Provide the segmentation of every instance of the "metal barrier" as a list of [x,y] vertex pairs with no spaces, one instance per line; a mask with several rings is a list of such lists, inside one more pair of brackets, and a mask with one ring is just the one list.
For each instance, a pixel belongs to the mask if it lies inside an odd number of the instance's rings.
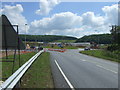
[[30,59],[23,65],[14,73],[0,86],[0,90],[13,89],[20,80],[24,74],[32,64],[43,51],[44,53],[44,50],[40,51]]

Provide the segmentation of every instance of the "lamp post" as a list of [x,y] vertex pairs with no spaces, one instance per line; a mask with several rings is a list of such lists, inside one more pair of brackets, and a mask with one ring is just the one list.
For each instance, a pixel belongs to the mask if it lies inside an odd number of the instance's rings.
[[27,28],[27,24],[25,24],[25,49],[26,47],[26,40]]
[[[99,36],[98,37],[98,40],[97,41],[99,46]],[[94,31],[98,32],[99,35],[99,32],[98,30],[97,30]]]

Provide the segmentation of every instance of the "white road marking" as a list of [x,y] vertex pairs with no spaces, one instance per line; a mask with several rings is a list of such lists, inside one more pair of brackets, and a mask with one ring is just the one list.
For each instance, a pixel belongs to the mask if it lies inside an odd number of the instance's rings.
[[56,60],[55,59],[55,63],[63,76],[66,81],[71,89],[74,90],[75,90],[73,86],[68,79],[61,68]]
[[82,61],[87,61],[83,59],[82,59]]
[[104,69],[112,72],[117,74],[118,72],[108,69],[100,65],[95,65],[97,66]]
[[105,66],[99,65],[100,64],[94,61],[88,60],[81,59],[83,60],[80,61],[85,61],[96,64],[96,66],[97,66],[104,69],[112,72],[117,74],[118,72],[112,70],[104,67]]

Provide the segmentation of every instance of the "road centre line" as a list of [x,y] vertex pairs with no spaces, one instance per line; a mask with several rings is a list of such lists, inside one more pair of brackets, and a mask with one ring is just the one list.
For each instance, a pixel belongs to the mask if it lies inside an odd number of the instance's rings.
[[75,90],[73,86],[68,79],[61,68],[56,60],[55,59],[55,63],[63,76],[69,86],[72,90]]
[[97,66],[104,69],[112,72],[116,74],[118,73],[118,72],[108,69],[100,65],[95,65]]
[[82,59],[82,61],[87,61],[83,59]]
[[82,59],[81,61],[86,61],[91,63],[95,63],[96,65],[97,66],[104,69],[112,72],[117,74],[119,72],[114,71],[110,69],[108,69],[98,63],[93,61],[87,60]]

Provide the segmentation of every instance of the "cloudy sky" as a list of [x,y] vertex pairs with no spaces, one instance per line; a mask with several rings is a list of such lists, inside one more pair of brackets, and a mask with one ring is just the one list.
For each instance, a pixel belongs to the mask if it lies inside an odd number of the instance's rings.
[[[118,6],[117,2],[62,2],[59,0],[40,0],[40,2],[6,2],[2,3],[2,8],[0,11],[1,13],[6,15],[13,25],[14,24],[18,24],[19,26],[19,30],[21,34],[25,34],[25,33],[29,34],[46,35],[65,35],[70,36],[81,37],[85,35],[95,34],[100,33],[109,33],[111,27],[108,26],[114,25],[118,23]],[[27,24],[27,26],[24,25]]]

